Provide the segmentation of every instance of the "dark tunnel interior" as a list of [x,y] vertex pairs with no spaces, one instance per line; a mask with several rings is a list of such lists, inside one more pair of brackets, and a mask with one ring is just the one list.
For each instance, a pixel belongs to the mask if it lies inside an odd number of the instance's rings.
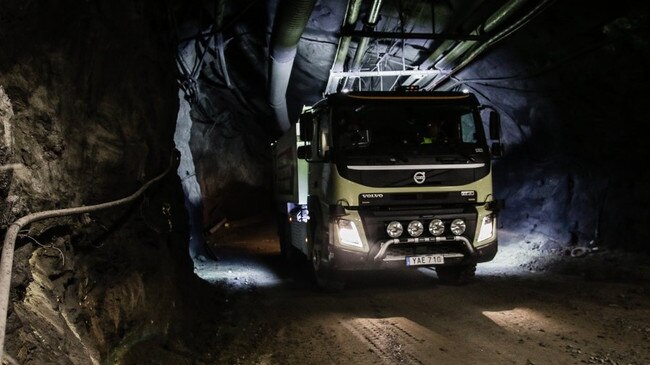
[[[0,358],[8,364],[375,364],[491,363],[498,364],[591,363],[650,364],[650,231],[650,199],[647,143],[650,9],[643,1],[596,2],[532,0],[191,0],[6,1],[0,2],[0,234],[5,240],[0,271],[0,312],[7,312]],[[292,257],[281,243],[288,205],[278,197],[276,152],[287,133],[295,139],[296,125],[341,100],[381,95],[434,95],[475,96],[477,124],[485,130],[486,150],[462,162],[488,167],[490,184],[483,203],[503,202],[497,214],[498,253],[491,262],[479,263],[467,285],[444,285],[443,270],[409,269],[348,272],[344,290],[323,290],[314,261],[328,262],[316,254],[317,236],[304,236],[309,257]],[[337,151],[331,166],[342,181],[374,166],[354,166]],[[356,193],[399,194],[402,190],[376,188],[360,179],[349,189]],[[28,222],[22,217],[75,207],[88,211],[52,215]],[[110,209],[92,210],[93,206],[134,195],[132,199]],[[498,112],[500,138],[491,138],[489,118]],[[335,203],[329,205],[354,211],[369,231],[364,210]],[[502,155],[490,156],[489,143],[499,140]],[[311,174],[329,163],[307,159]],[[309,200],[310,220],[323,214]],[[405,130],[406,120],[394,120],[395,134]],[[341,229],[340,216],[325,237]],[[381,207],[376,215],[399,210]],[[437,242],[431,227],[424,235]],[[400,170],[394,158],[387,169]]]

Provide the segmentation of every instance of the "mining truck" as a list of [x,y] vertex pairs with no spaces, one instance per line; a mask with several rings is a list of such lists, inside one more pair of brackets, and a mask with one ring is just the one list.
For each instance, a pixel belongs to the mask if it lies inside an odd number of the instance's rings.
[[[297,123],[273,144],[274,162],[274,186],[278,212],[278,232],[282,255],[291,263],[303,255],[311,262],[317,283],[324,287],[339,287],[355,270],[432,267],[442,283],[459,284],[469,282],[474,276],[477,263],[491,261],[497,252],[497,212],[503,204],[493,196],[491,159],[501,154],[499,114],[492,107],[481,105],[473,94],[460,92],[350,92],[331,94],[311,107],[304,107]],[[488,117],[489,137],[485,134],[481,114],[485,108]]]

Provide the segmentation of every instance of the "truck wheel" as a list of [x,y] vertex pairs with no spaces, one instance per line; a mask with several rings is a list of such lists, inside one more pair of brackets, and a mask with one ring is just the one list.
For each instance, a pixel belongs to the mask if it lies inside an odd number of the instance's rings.
[[321,259],[323,253],[320,246],[313,246],[311,259],[314,277],[317,285],[320,288],[327,291],[336,292],[343,290],[345,286],[345,282],[340,272],[325,265]]
[[444,284],[449,285],[463,285],[467,284],[472,281],[475,276],[476,264],[469,264],[471,265],[447,266],[440,266],[436,267],[436,271],[439,281]]

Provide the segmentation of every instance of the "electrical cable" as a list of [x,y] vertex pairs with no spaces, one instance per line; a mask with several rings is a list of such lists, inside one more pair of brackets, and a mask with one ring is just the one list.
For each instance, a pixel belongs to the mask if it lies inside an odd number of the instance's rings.
[[53,244],[47,245],[41,244],[39,241],[32,237],[26,234],[18,234],[19,239],[20,238],[27,238],[42,248],[47,249],[47,248],[51,248],[57,250],[60,254],[62,259],[62,263],[61,266],[65,268],[65,255],[61,249],[57,247],[56,248]]

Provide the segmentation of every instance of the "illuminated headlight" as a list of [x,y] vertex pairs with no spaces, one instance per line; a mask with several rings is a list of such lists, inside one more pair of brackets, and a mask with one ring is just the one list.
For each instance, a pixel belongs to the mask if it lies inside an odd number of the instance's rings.
[[410,236],[415,237],[422,235],[424,228],[423,224],[419,221],[415,220],[410,222],[407,228],[407,230]]
[[430,222],[429,226],[429,230],[431,234],[435,236],[439,236],[443,234],[445,229],[444,224],[441,219],[435,219]]
[[362,247],[362,244],[360,236],[356,226],[354,222],[346,220],[339,220],[337,223],[338,230],[339,242],[344,245],[348,245],[358,247]]
[[397,221],[391,221],[387,226],[386,231],[388,235],[392,238],[396,238],[401,236],[403,232],[403,227],[401,223]]
[[493,237],[496,220],[495,216],[492,214],[485,216],[482,220],[481,226],[478,237],[477,242],[483,241]]
[[466,228],[466,223],[461,219],[454,219],[451,224],[450,228],[452,233],[457,236],[461,235],[465,232]]

